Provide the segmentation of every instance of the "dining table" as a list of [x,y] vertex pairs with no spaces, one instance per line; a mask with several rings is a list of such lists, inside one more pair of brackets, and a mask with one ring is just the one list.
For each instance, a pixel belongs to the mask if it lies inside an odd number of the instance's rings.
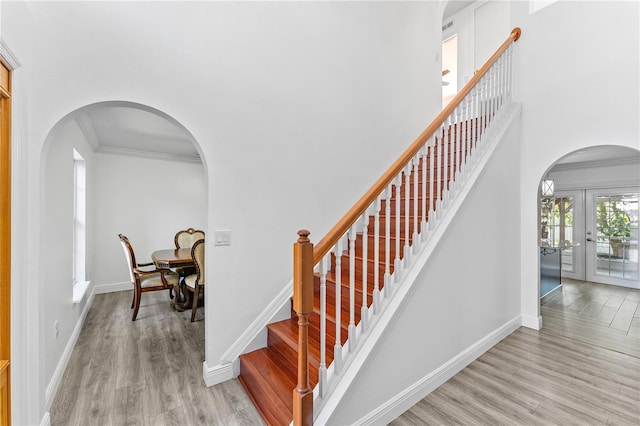
[[[196,267],[191,255],[191,248],[173,248],[171,249],[163,249],[155,251],[151,254],[151,258],[157,269],[173,269],[179,267],[187,267],[191,266]],[[175,296],[174,301],[174,306],[176,310],[180,312],[185,309],[184,302],[186,301],[186,297],[180,286],[180,281],[174,287]]]
[[170,269],[178,267],[193,266],[194,264],[191,254],[191,248],[180,248],[176,249],[165,249],[154,251],[151,255],[152,260],[158,269]]

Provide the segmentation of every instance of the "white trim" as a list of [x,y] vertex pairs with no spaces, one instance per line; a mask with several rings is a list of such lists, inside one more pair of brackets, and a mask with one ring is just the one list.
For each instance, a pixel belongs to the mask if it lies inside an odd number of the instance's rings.
[[73,287],[73,296],[72,301],[73,305],[81,303],[90,286],[91,282],[89,281],[82,281],[74,284]]
[[522,326],[536,330],[540,330],[542,327],[543,321],[542,316],[535,317],[522,315]]
[[202,164],[202,160],[198,153],[193,155],[194,156],[180,155],[132,149],[119,147],[107,146],[101,145],[96,151],[96,153],[105,154],[127,156],[131,156],[154,159],[172,161],[178,161],[192,163]]
[[[84,324],[86,317],[94,299],[95,291],[91,291],[87,301],[81,314],[62,354],[45,392],[45,409],[48,411],[51,407],[53,400],[61,382],[70,358]],[[45,413],[45,417],[48,417],[48,413]]]
[[40,424],[40,426],[51,426],[51,423],[50,414],[48,410],[47,412],[45,412]]
[[73,118],[80,129],[91,148],[93,152],[97,152],[100,146],[100,144],[91,121],[90,120],[86,111],[79,114]]
[[573,170],[592,169],[595,167],[616,166],[633,165],[637,165],[639,160],[638,157],[631,156],[627,158],[614,159],[608,160],[599,160],[578,162],[554,164],[553,168],[553,172],[569,170]]
[[115,292],[128,290],[132,290],[134,288],[130,282],[124,282],[120,283],[103,284],[94,286],[94,293],[99,294]]
[[291,280],[271,302],[267,307],[253,322],[225,353],[221,356],[221,364],[225,365],[236,361],[240,354],[247,352],[247,348],[251,347],[253,342],[263,333],[267,325],[275,321],[287,318],[279,318],[279,313],[286,309],[290,314],[290,301],[293,291],[293,283]]
[[12,71],[20,67],[21,65],[14,53],[13,53],[4,40],[0,37],[0,54],[8,66]]
[[213,366],[210,368],[205,360],[203,363],[203,378],[205,383],[207,387],[210,387],[228,380],[231,380],[238,375],[234,372],[234,363],[230,363]]
[[292,296],[292,281],[290,281],[271,302],[267,307],[252,323],[221,357],[220,364],[213,366],[209,366],[206,360],[203,363],[203,378],[206,386],[210,387],[238,376],[240,367],[239,359],[239,355],[267,346],[267,331],[266,326],[271,323],[288,318],[291,311],[290,300]]
[[358,425],[366,425],[387,424],[395,419],[433,391],[458,373],[471,363],[521,326],[522,318],[518,316],[504,324],[475,343],[432,372],[428,374],[408,388],[354,423]]

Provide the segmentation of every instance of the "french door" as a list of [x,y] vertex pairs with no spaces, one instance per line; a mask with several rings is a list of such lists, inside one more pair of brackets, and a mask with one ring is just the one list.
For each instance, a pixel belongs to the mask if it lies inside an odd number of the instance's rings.
[[564,247],[561,251],[561,276],[578,280],[585,280],[585,246],[583,242],[585,233],[584,204],[584,191],[557,191],[554,197],[552,206],[548,214],[547,225],[547,241],[550,246],[557,247]]
[[599,190],[586,190],[586,224],[585,233],[586,263],[586,280],[596,282],[635,288],[640,288],[638,266],[640,258],[638,248],[638,222],[640,187]]

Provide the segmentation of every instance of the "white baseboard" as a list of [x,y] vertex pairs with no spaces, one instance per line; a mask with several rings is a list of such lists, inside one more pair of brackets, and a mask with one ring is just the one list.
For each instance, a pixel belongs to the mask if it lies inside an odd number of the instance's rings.
[[134,288],[130,282],[123,282],[121,283],[116,283],[96,285],[94,293],[99,294],[115,292],[128,290],[132,290]]
[[213,386],[222,382],[233,379],[238,374],[234,374],[234,363],[230,363],[222,365],[209,366],[205,360],[203,363],[203,378],[205,383],[207,387]]
[[542,327],[543,321],[541,316],[535,317],[522,315],[522,326],[536,330],[540,330]]
[[95,292],[95,288],[89,290],[87,301],[77,321],[73,331],[67,343],[45,392],[45,407],[47,411],[44,418],[48,419],[48,411],[51,407],[54,398],[59,386],[80,333],[83,327],[85,320],[94,298]]
[[459,372],[484,353],[521,326],[522,318],[518,316],[492,332],[420,380],[400,394],[380,406],[375,410],[354,423],[358,425],[369,425],[388,424]]

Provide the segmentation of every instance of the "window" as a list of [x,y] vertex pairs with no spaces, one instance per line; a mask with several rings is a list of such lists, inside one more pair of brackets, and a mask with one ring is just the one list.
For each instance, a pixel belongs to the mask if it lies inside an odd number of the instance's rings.
[[86,240],[85,236],[86,204],[86,165],[82,156],[74,149],[73,154],[73,249],[72,257],[73,261],[73,284],[75,289],[77,284],[86,282],[85,271],[85,254]]

